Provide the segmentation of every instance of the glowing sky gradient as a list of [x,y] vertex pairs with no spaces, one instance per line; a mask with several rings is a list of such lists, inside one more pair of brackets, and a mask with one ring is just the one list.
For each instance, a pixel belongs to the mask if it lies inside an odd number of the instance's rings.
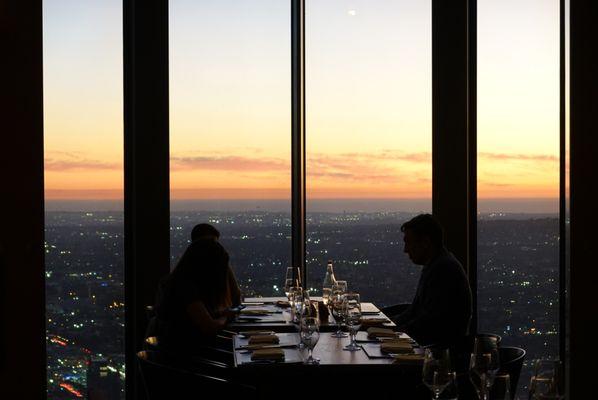
[[[308,197],[313,198],[431,198],[431,6],[429,0],[308,0],[306,7]],[[173,199],[290,198],[290,2],[278,0],[170,0],[170,67],[171,191]],[[559,37],[558,0],[478,0],[478,161],[479,198],[558,197]],[[115,0],[50,0],[44,2],[44,85],[46,192],[47,199],[74,199],[123,198],[122,150],[122,2]]]

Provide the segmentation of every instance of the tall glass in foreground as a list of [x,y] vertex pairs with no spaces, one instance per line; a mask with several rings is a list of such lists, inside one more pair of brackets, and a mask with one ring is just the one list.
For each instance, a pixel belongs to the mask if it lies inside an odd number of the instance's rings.
[[285,295],[286,295],[289,302],[291,301],[290,295],[291,289],[294,285],[293,274],[293,267],[287,267],[284,286]]
[[438,399],[443,390],[455,381],[455,373],[452,369],[448,349],[430,347],[425,349],[424,362],[422,373],[422,378],[423,382],[432,392],[434,396],[434,399]]
[[475,339],[473,352],[470,361],[470,378],[478,393],[478,397],[482,400],[489,400],[489,392],[494,382],[494,378],[499,370],[499,352],[496,338],[487,336],[477,336]]
[[308,357],[305,361],[305,364],[319,364],[319,359],[313,357],[313,350],[319,339],[319,318],[313,317],[302,317],[300,325],[300,333],[301,343],[307,348],[308,352]]
[[533,400],[540,399],[560,400],[565,398],[564,392],[563,375],[563,370],[561,361],[557,360],[536,360],[534,364],[534,371],[530,381],[529,392],[529,398]]
[[361,347],[357,344],[355,339],[357,331],[358,331],[361,325],[361,310],[360,295],[357,293],[347,293],[345,296],[345,322],[349,330],[350,338],[350,344],[344,347],[344,350],[352,351],[356,351],[361,350]]

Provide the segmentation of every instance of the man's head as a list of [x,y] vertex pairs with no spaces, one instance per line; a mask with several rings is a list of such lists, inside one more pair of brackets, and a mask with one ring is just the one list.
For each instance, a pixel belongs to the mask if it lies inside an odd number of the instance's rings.
[[421,214],[404,223],[401,227],[401,230],[404,234],[404,252],[408,254],[410,258],[415,264],[422,265],[427,264],[443,245],[443,229],[435,218],[429,214]]
[[193,228],[191,234],[191,238],[192,242],[201,239],[211,239],[217,241],[220,236],[220,232],[213,226],[209,224],[205,223],[200,223]]

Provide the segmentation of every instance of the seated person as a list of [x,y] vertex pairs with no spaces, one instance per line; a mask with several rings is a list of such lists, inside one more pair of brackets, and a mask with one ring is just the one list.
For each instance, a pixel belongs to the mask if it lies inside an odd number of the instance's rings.
[[[191,233],[191,240],[192,242],[203,239],[217,241],[219,241],[220,233],[214,226],[206,223],[201,223],[194,226]],[[231,294],[231,298],[234,306],[237,306],[241,304],[241,291],[233,271],[229,264],[227,273],[228,289]]]
[[183,350],[187,353],[201,353],[202,347],[217,346],[217,334],[236,313],[230,310],[234,303],[228,286],[229,256],[225,249],[216,241],[203,239],[199,239],[190,244],[173,271],[160,281],[155,307],[157,321],[156,328],[160,346],[173,351]]
[[404,331],[422,345],[439,344],[449,344],[457,343],[467,335],[472,312],[472,296],[467,276],[460,262],[443,246],[443,229],[433,216],[429,214],[421,214],[408,221],[401,226],[401,230],[404,234],[404,251],[414,263],[423,267],[413,302],[405,311],[398,315],[389,317],[397,324],[399,330]]

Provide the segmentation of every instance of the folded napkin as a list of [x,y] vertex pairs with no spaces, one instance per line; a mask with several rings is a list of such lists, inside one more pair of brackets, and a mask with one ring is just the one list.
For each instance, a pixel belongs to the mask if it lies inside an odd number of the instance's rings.
[[392,363],[399,364],[405,364],[412,363],[416,364],[423,363],[424,357],[422,354],[397,354],[394,358],[394,362]]
[[371,327],[367,329],[368,337],[369,339],[380,338],[389,337],[393,338],[397,336],[397,333],[395,332],[391,329],[385,328]]
[[394,339],[389,341],[385,341],[381,343],[380,348],[381,353],[385,354],[392,353],[400,353],[413,354],[413,347],[409,342],[401,340],[395,341]]
[[251,338],[249,337],[260,335],[273,335],[276,333],[272,331],[256,330],[250,330],[248,331],[243,331],[239,332],[239,336],[240,335],[247,338],[247,337]]
[[276,306],[283,308],[291,307],[289,301],[281,300],[277,301],[276,302]]
[[386,318],[382,317],[370,317],[372,318],[363,317],[361,320],[362,325],[382,325],[382,324],[390,322],[391,321]]
[[250,337],[248,342],[250,345],[255,344],[278,344],[279,342],[279,337],[275,335],[255,335]]
[[254,350],[251,356],[251,361],[260,360],[272,360],[279,361],[284,360],[285,356],[283,349],[277,348],[269,348],[263,349]]
[[241,310],[240,313],[242,315],[258,315],[256,316],[263,315],[268,315],[272,312],[266,309],[246,309],[248,308]]

